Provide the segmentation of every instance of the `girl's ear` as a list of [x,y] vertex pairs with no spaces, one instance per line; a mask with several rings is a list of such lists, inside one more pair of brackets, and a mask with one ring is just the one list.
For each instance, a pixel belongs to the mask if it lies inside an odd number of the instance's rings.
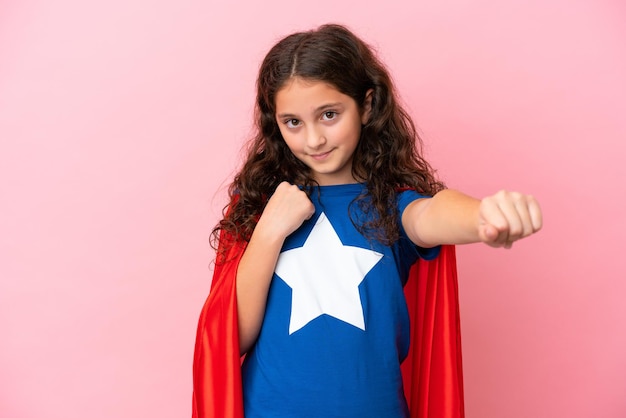
[[369,89],[366,93],[365,99],[362,108],[361,120],[363,125],[365,125],[369,120],[371,115],[372,107],[373,89]]

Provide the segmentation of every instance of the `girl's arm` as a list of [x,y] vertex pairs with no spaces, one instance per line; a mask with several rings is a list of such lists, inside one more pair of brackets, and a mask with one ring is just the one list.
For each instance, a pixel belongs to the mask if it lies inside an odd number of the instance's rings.
[[238,266],[236,281],[237,303],[240,349],[240,354],[244,354],[252,347],[258,336],[264,316],[267,297],[269,287],[282,246],[285,238],[299,227],[303,222],[314,214],[315,209],[307,195],[296,186],[283,182],[277,188],[265,207]]
[[510,248],[515,241],[537,232],[542,226],[542,212],[537,202],[532,196],[514,192],[501,191],[480,201],[457,191],[447,189],[440,192],[430,199],[419,199],[408,205],[402,216],[402,224],[410,239],[416,244],[423,247],[431,247],[442,244],[463,244],[477,242],[483,242],[491,246]]

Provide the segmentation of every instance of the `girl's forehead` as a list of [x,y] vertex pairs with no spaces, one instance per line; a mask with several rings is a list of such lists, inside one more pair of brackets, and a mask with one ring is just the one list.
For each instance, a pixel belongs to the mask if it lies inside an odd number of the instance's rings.
[[334,86],[324,81],[305,79],[298,77],[293,77],[288,80],[278,91],[275,98],[276,110],[277,114],[288,112],[289,113],[303,113],[313,111],[321,106],[333,103],[349,105],[355,102],[350,97],[342,93]]
[[293,76],[286,80],[283,84],[278,90],[277,94],[284,90],[295,89],[303,89],[319,87],[325,87],[339,92],[337,88],[332,84],[328,82],[321,80]]

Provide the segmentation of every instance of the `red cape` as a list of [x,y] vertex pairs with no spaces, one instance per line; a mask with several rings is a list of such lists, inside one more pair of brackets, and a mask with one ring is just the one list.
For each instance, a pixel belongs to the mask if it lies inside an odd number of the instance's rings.
[[[458,291],[455,252],[454,246],[442,246],[440,255],[432,261],[419,261],[412,267],[409,279],[405,287],[405,294],[411,318],[411,345],[408,356],[402,365],[405,394],[409,406],[411,418],[464,418],[464,411]],[[209,295],[200,315],[196,339],[193,368],[193,418],[244,418],[239,349],[235,278],[237,269],[245,244],[235,243],[226,255],[227,262],[216,265]]]

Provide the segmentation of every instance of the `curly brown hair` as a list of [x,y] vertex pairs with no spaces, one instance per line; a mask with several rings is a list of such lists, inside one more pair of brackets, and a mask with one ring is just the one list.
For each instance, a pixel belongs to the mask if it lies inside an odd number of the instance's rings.
[[257,89],[255,116],[257,133],[248,144],[246,160],[229,187],[230,202],[225,209],[224,217],[212,231],[213,246],[218,242],[220,232],[229,233],[234,239],[248,241],[265,206],[278,184],[284,181],[302,186],[309,192],[316,183],[309,168],[292,154],[282,137],[276,119],[275,99],[278,91],[293,77],[328,83],[354,100],[362,111],[368,90],[372,90],[371,113],[369,120],[362,128],[360,139],[354,154],[352,172],[354,178],[362,180],[366,185],[366,193],[356,198],[354,203],[367,214],[378,216],[364,216],[371,221],[356,226],[366,237],[390,244],[398,239],[398,212],[392,209],[399,189],[412,188],[430,197],[446,186],[435,178],[435,172],[422,156],[422,142],[409,115],[399,104],[389,73],[370,47],[344,26],[329,23],[314,30],[292,34],[279,41],[268,53],[262,63],[256,85]]

